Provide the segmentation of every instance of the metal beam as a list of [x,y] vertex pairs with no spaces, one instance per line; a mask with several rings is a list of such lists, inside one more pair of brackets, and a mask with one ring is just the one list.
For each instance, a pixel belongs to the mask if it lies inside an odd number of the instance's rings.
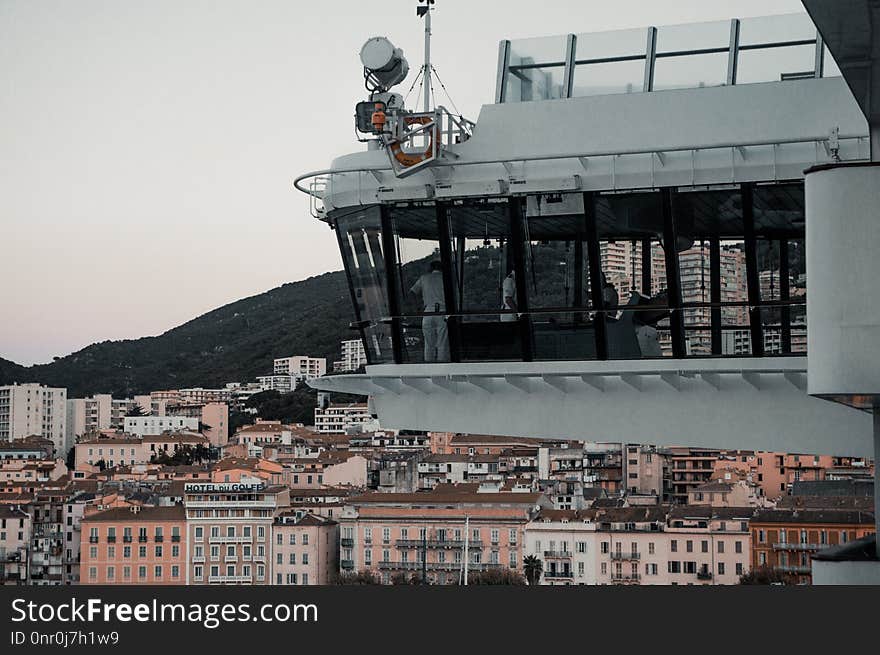
[[654,77],[656,59],[657,27],[649,27],[647,31],[646,57],[644,74],[643,87],[643,92],[649,92],[653,91]]
[[751,355],[761,358],[764,354],[763,326],[760,305],[760,284],[757,257],[757,243],[754,222],[754,204],[753,188],[751,184],[741,184],[741,196],[743,216],[743,225],[747,275],[747,288],[749,307],[749,315],[751,342]]
[[568,98],[572,97],[575,68],[577,39],[576,35],[570,33],[567,37],[566,46],[565,69],[563,81],[563,97]]
[[717,356],[723,354],[722,310],[720,305],[722,296],[721,291],[721,270],[720,239],[714,236],[710,240],[710,299],[712,306],[710,310],[711,322],[711,353]]
[[666,265],[666,277],[671,313],[669,317],[673,357],[679,359],[684,358],[686,353],[683,314],[681,308],[682,299],[677,246],[677,232],[673,214],[673,190],[665,187],[661,192],[661,208],[663,220],[663,242]]
[[391,318],[392,351],[394,362],[398,364],[404,363],[403,344],[400,303],[400,293],[396,255],[390,207],[384,204],[380,206],[381,218],[381,239],[384,258],[385,278],[388,307]]
[[499,44],[498,65],[496,81],[496,85],[495,104],[503,103],[507,100],[506,95],[506,87],[510,56],[510,40],[502,40]]
[[510,244],[512,251],[516,276],[515,280],[517,295],[516,301],[521,333],[522,360],[527,362],[532,361],[531,319],[528,313],[529,309],[526,280],[525,263],[525,252],[523,232],[525,201],[523,197],[514,196],[508,199],[508,212],[510,235]]
[[584,215],[587,237],[588,263],[590,278],[591,305],[594,310],[594,331],[596,343],[596,357],[600,360],[608,360],[608,351],[606,335],[605,309],[602,291],[601,256],[596,221],[596,197],[594,193],[586,192],[583,196]]
[[732,19],[730,29],[730,36],[728,58],[727,85],[731,86],[736,84],[737,78],[740,32],[740,19]]

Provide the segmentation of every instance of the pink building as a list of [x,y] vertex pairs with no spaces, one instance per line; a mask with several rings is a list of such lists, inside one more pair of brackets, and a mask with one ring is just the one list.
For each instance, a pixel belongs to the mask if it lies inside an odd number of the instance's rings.
[[426,568],[429,581],[436,584],[456,584],[464,573],[466,556],[468,572],[480,572],[496,567],[522,573],[524,528],[540,506],[549,507],[549,502],[542,494],[528,493],[458,491],[447,488],[439,491],[412,493],[376,493],[349,499],[340,518],[340,566],[342,571],[372,570],[386,585],[396,576],[420,575]]
[[182,506],[158,507],[130,506],[106,510],[83,518],[80,547],[80,583],[86,585],[141,585],[179,585],[185,582],[186,547],[185,536],[185,515]]
[[312,514],[295,511],[289,511],[276,516],[273,529],[274,550],[273,577],[275,585],[327,585],[332,583],[338,570],[339,538],[339,527],[337,521]]
[[30,542],[31,532],[31,517],[18,506],[0,504],[0,584],[8,585],[25,584],[27,572],[27,550]]

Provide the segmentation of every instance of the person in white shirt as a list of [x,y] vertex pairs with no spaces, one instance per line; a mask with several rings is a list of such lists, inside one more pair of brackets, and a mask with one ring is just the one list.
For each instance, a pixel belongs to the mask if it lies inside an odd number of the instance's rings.
[[[440,315],[423,316],[422,323],[424,346],[424,362],[448,362],[450,358],[447,322],[447,317]],[[436,313],[445,311],[445,297],[441,261],[431,261],[430,272],[422,274],[410,290],[412,293],[421,294],[424,312],[432,312]]]
[[[502,284],[502,292],[503,302],[502,309],[507,310],[517,311],[517,300],[515,276],[515,271],[512,270],[504,280]],[[516,321],[519,316],[515,313],[506,313],[500,315],[500,320],[506,322]]]

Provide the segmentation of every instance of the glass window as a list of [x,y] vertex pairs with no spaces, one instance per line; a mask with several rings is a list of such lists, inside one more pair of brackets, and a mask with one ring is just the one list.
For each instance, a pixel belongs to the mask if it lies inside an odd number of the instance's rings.
[[794,15],[766,16],[741,20],[739,55],[737,69],[737,84],[778,81],[801,77],[813,77],[815,72],[816,28],[806,13]]
[[381,213],[378,205],[353,212],[333,216],[342,255],[354,296],[357,319],[362,323],[367,357],[371,363],[382,363],[392,361],[391,330],[386,284],[386,272],[382,240]]
[[453,259],[453,289],[456,305],[456,314],[451,318],[449,327],[453,341],[460,344],[460,360],[465,361],[513,360],[522,358],[524,321],[518,310],[524,305],[519,298],[515,259],[511,239],[509,208],[506,202],[469,202],[452,205],[448,213]]
[[573,97],[642,92],[644,87],[644,78],[648,31],[644,29],[632,29],[590,34],[577,34],[576,55],[576,62],[573,81]]
[[516,40],[511,42],[505,92],[505,102],[517,102],[539,100],[556,99],[565,97],[565,91],[563,87],[567,36],[563,35]]
[[446,316],[438,313],[446,311],[446,301],[443,270],[441,260],[437,211],[434,206],[426,207],[396,207],[391,210],[391,224],[395,240],[395,253],[402,320],[403,352],[405,362],[450,362],[450,350]]
[[725,85],[727,80],[728,61],[730,37],[730,21],[715,22],[659,27],[657,35],[654,80],[653,90],[708,87]]

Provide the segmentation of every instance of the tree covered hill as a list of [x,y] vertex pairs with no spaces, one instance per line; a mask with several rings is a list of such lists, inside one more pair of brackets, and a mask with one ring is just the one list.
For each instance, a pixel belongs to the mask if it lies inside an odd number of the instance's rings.
[[122,398],[159,389],[199,386],[214,387],[233,381],[245,382],[272,372],[273,358],[301,354],[327,358],[329,364],[340,356],[340,341],[357,335],[347,327],[353,319],[349,289],[343,272],[333,272],[282,286],[264,293],[226,305],[155,337],[97,343],[49,364],[25,367],[0,358],[0,385],[15,382],[35,382],[68,388],[69,397],[81,397],[96,393],[109,393]]

